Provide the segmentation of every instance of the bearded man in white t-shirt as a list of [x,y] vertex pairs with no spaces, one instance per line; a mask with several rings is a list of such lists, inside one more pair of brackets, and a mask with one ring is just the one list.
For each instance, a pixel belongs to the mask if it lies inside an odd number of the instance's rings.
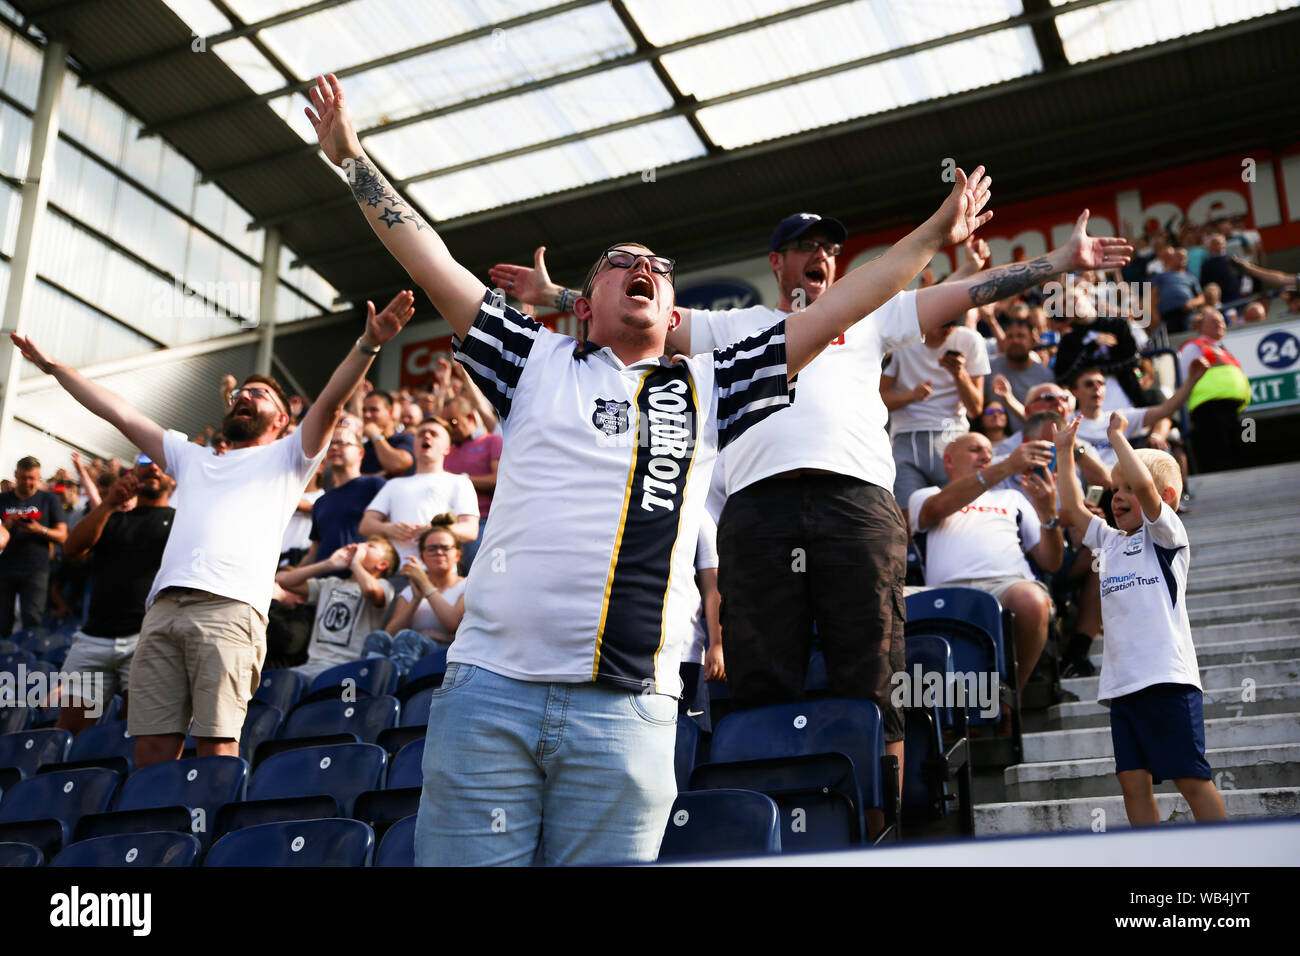
[[[1049,590],[1035,578],[1024,556],[1029,553],[1042,570],[1053,573],[1061,567],[1065,541],[1058,516],[1055,477],[1047,468],[1053,455],[1050,441],[1026,440],[1006,459],[994,464],[992,447],[985,436],[972,432],[953,440],[944,451],[943,463],[950,482],[942,488],[932,486],[914,492],[908,504],[916,525],[916,539],[924,557],[926,586],[969,586],[988,592],[1014,614],[1018,687],[1022,690],[1045,645],[1051,610]],[[1018,474],[1021,490],[996,488],[999,483]]]
[[163,428],[118,395],[46,355],[28,339],[12,333],[16,348],[43,372],[50,374],[81,404],[111,424],[185,488],[190,507],[179,509],[151,590],[131,673],[128,731],[135,739],[136,768],[180,757],[187,729],[196,738],[198,756],[236,755],[248,702],[258,687],[266,651],[266,626],[282,535],[322,457],[345,400],[358,388],[380,347],[395,337],[413,314],[414,294],[403,290],[378,315],[370,302],[364,331],[292,434],[279,439],[291,419],[287,397],[274,378],[254,374],[230,395],[231,405],[220,430],[232,440],[229,450],[220,457]]

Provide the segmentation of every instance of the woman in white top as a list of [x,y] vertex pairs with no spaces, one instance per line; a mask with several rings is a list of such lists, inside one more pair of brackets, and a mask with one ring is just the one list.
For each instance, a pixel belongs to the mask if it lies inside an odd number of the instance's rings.
[[400,569],[411,584],[397,597],[385,631],[375,631],[367,637],[364,650],[365,657],[383,656],[391,658],[402,673],[406,673],[417,660],[440,648],[445,649],[453,640],[464,614],[464,592],[466,580],[458,574],[457,567],[460,557],[460,542],[449,529],[457,520],[454,514],[441,514],[432,519],[429,527],[419,537],[417,555],[407,559]]

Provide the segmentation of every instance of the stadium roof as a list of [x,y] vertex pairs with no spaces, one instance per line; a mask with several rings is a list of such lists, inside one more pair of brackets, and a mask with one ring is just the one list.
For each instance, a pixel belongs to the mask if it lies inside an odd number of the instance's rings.
[[302,111],[315,73],[331,70],[340,77],[368,153],[439,228],[457,257],[482,277],[496,260],[524,261],[543,243],[555,278],[576,283],[597,251],[612,241],[636,236],[694,270],[761,253],[774,222],[797,208],[837,215],[855,230],[913,221],[939,198],[943,186],[935,173],[944,157],[990,165],[1003,203],[1227,151],[1282,143],[1295,138],[1295,50],[1300,39],[1300,0],[715,0],[445,0],[10,0],[37,30],[65,38],[80,75],[144,121],[143,135],[161,135],[254,215],[254,226],[276,225],[298,260],[313,267],[349,300],[378,297],[409,282],[357,212],[340,174],[321,157]]

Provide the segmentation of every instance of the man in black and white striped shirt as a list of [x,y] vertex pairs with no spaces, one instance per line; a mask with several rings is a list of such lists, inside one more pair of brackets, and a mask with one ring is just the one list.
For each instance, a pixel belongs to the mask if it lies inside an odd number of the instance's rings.
[[692,578],[698,528],[717,450],[790,402],[786,382],[849,326],[899,291],[945,243],[962,240],[987,219],[988,179],[958,173],[958,182],[938,213],[882,257],[844,278],[789,328],[782,321],[736,344],[672,363],[662,358],[667,331],[677,322],[670,260],[637,243],[617,243],[600,254],[573,309],[589,328],[587,343],[555,334],[508,306],[454,260],[439,237],[379,174],[360,149],[337,82],[331,75],[313,89],[313,122],[326,157],[345,169],[360,207],[381,240],[429,296],[457,336],[456,356],[496,408],[506,439],[492,512],[466,591],[466,613],[449,656],[447,677],[432,701],[416,852],[420,864],[530,863],[538,851],[548,864],[654,860],[675,792],[673,766],[681,629],[669,624],[693,611]]

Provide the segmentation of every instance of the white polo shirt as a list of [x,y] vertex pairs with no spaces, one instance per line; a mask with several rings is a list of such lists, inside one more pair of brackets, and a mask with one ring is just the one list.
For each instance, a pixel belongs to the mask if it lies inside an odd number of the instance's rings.
[[465,617],[449,653],[449,661],[477,665],[511,678],[530,681],[601,682],[637,692],[680,694],[679,665],[698,596],[693,575],[701,518],[717,451],[755,424],[788,404],[784,322],[726,349],[672,363],[662,357],[624,365],[611,350],[554,333],[486,293],[481,311],[464,342],[454,341],[454,353],[499,412],[505,437],[491,519],[467,582]]
[[1129,536],[1093,516],[1082,542],[1098,556],[1102,617],[1105,639],[1098,694],[1101,704],[1159,683],[1177,683],[1202,688],[1187,608],[1186,589],[1190,562],[1188,537],[1182,522],[1168,505],[1163,504],[1156,522],[1142,515],[1143,527]]
[[[900,292],[829,345],[800,372],[790,389],[792,407],[752,428],[726,450],[726,493],[730,495],[766,477],[800,468],[817,468],[853,477],[892,491],[896,471],[886,427],[889,416],[878,391],[884,353],[922,340],[914,291]],[[691,352],[699,354],[736,342],[784,320],[787,314],[761,305],[744,309],[724,311],[691,310]]]
[[303,452],[301,429],[268,445],[229,450],[221,457],[166,430],[162,438],[167,473],[184,489],[188,505],[178,509],[159,569],[145,605],[150,607],[161,590],[170,586],[195,588],[247,603],[265,619],[269,608],[283,535],[309,481],[324,456],[325,448],[309,459]]
[[[969,504],[926,529],[915,533],[914,538],[924,561],[926,586],[938,586],[953,580],[1006,577],[1019,577],[1032,581],[1033,575],[1024,555],[1035,547],[1041,538],[1040,521],[1029,499],[1018,490],[996,488],[981,495]],[[937,485],[915,491],[908,500],[908,513],[918,518],[926,500],[941,492]]]

